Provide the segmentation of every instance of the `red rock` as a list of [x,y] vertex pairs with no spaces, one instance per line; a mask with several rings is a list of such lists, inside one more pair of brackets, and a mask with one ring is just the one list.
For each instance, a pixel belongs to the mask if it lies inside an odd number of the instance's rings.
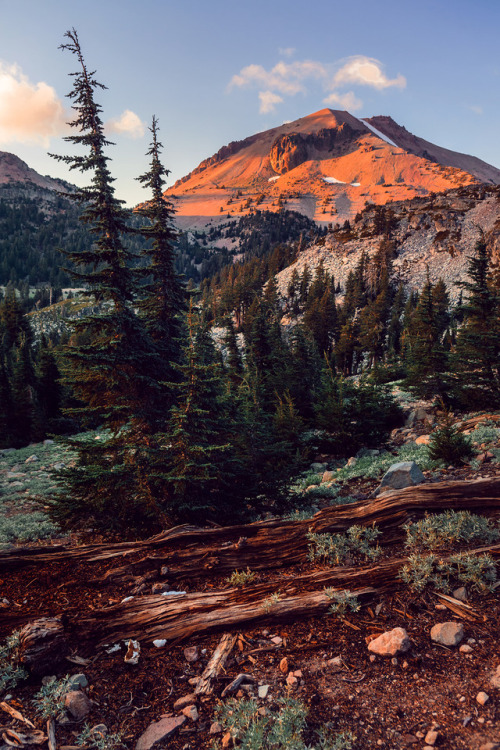
[[400,653],[408,651],[410,647],[410,641],[407,632],[402,628],[398,627],[379,636],[370,642],[368,646],[368,650],[376,654],[383,656],[395,656]]
[[64,706],[71,716],[76,721],[81,721],[87,717],[91,710],[91,703],[86,694],[79,690],[74,690],[66,693],[64,700]]
[[165,717],[156,722],[151,723],[143,734],[139,738],[136,744],[135,750],[149,750],[154,744],[163,740],[173,734],[186,720],[186,716],[179,716],[175,717]]

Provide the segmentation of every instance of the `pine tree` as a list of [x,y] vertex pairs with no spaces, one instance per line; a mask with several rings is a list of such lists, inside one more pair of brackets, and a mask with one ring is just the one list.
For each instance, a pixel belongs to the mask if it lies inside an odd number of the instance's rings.
[[60,46],[75,55],[79,63],[79,71],[73,74],[73,88],[69,95],[77,115],[70,125],[79,132],[64,139],[86,153],[75,156],[55,156],[70,167],[91,175],[90,184],[69,195],[83,208],[81,218],[94,236],[94,246],[67,255],[77,268],[72,274],[97,306],[98,312],[74,322],[76,334],[84,333],[86,342],[64,348],[63,372],[65,381],[81,404],[70,411],[85,424],[87,418],[104,430],[99,441],[71,441],[79,456],[78,467],[61,473],[65,486],[54,507],[53,514],[60,522],[78,519],[87,524],[91,516],[105,527],[122,527],[126,524],[144,525],[156,511],[156,502],[140,481],[141,452],[140,445],[156,400],[157,386],[154,378],[157,359],[147,332],[134,312],[135,276],[131,268],[132,254],[124,247],[123,236],[129,232],[127,221],[129,214],[116,197],[105,151],[110,142],[105,138],[100,106],[95,101],[95,91],[105,88],[86,67],[77,33],[74,29],[65,34],[68,42]]
[[457,380],[456,389],[462,402],[477,408],[491,408],[500,406],[500,296],[491,286],[489,257],[485,242],[481,239],[476,246],[476,254],[469,258],[468,274],[471,280],[460,283],[467,297],[461,308],[464,319],[463,326],[459,329],[456,347],[452,360],[453,371]]

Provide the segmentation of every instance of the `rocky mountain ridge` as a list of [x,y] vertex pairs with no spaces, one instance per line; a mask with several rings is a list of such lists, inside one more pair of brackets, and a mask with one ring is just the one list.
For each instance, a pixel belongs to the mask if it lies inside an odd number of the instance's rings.
[[244,216],[257,209],[275,211],[284,206],[304,214],[320,224],[341,223],[351,219],[369,203],[380,205],[481,182],[500,185],[500,170],[474,157],[451,151],[414,136],[390,118],[382,116],[361,120],[346,112],[324,109],[307,116],[224,146],[166,192],[169,198],[175,198],[178,225],[183,228],[202,228],[228,218]]

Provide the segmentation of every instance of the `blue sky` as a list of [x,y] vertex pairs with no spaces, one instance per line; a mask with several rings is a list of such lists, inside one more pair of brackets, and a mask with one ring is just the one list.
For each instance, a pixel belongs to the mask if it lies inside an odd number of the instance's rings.
[[148,196],[133,178],[146,170],[147,126],[153,113],[159,118],[165,163],[172,171],[171,181],[178,179],[225,144],[321,109],[348,109],[360,118],[387,113],[413,133],[451,149],[471,153],[500,168],[500,58],[499,54],[500,4],[497,0],[389,0],[348,2],[333,0],[248,0],[244,3],[233,0],[99,0],[0,0],[0,150],[14,152],[43,174],[65,177],[81,184],[81,178],[47,156],[47,151],[66,154],[72,149],[63,139],[71,80],[68,74],[77,68],[71,55],[58,49],[67,28],[77,28],[88,67],[97,71],[97,78],[109,88],[97,95],[115,147],[109,148],[118,196],[132,205]]

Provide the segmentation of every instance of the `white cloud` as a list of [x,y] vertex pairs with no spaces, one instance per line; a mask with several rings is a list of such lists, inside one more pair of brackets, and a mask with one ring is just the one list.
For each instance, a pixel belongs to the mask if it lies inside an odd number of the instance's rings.
[[263,92],[259,92],[259,97],[260,103],[259,112],[263,114],[275,111],[276,105],[284,101],[282,97],[270,91],[265,91]]
[[343,94],[333,92],[322,101],[329,106],[331,105],[339,107],[349,111],[354,111],[358,110],[363,106],[363,102],[355,96],[354,92],[350,91]]
[[105,126],[107,132],[112,133],[125,134],[134,139],[142,137],[145,132],[145,125],[133,111],[126,109],[118,119],[113,119],[108,121]]
[[348,84],[353,84],[368,85],[380,90],[390,87],[396,87],[403,88],[407,85],[404,76],[400,75],[393,79],[389,79],[382,70],[382,63],[375,59],[364,56],[356,56],[348,59],[336,73],[333,79],[333,89]]
[[[308,89],[317,84],[328,93],[323,102],[328,105],[336,105],[349,110],[359,110],[362,106],[362,102],[352,90],[342,93],[342,89],[354,85],[369,86],[378,90],[386,89],[391,87],[402,88],[406,87],[406,80],[401,74],[392,79],[386,76],[381,62],[373,58],[359,55],[332,63],[325,64],[318,61],[310,60],[287,62],[282,60],[267,71],[262,65],[252,64],[241,69],[239,73],[233,76],[228,87],[229,92],[235,88],[251,88],[259,90],[260,112],[264,114],[275,110],[276,105],[282,103],[285,97],[308,93]],[[290,48],[280,50],[283,56],[294,51]]]
[[66,121],[70,118],[54,88],[44,82],[32,83],[16,64],[10,64],[0,61],[0,143],[19,142],[27,143],[32,142],[48,147],[50,138],[68,131]]
[[478,115],[482,115],[483,113],[483,109],[481,106],[477,105],[470,105],[466,107],[468,108],[468,109]]
[[288,63],[281,61],[268,71],[263,66],[254,64],[244,67],[239,74],[233,76],[229,85],[229,90],[235,87],[250,87],[254,85],[286,95],[294,95],[306,90],[303,82],[309,78],[321,79],[327,75],[326,69],[320,62],[308,61]]

